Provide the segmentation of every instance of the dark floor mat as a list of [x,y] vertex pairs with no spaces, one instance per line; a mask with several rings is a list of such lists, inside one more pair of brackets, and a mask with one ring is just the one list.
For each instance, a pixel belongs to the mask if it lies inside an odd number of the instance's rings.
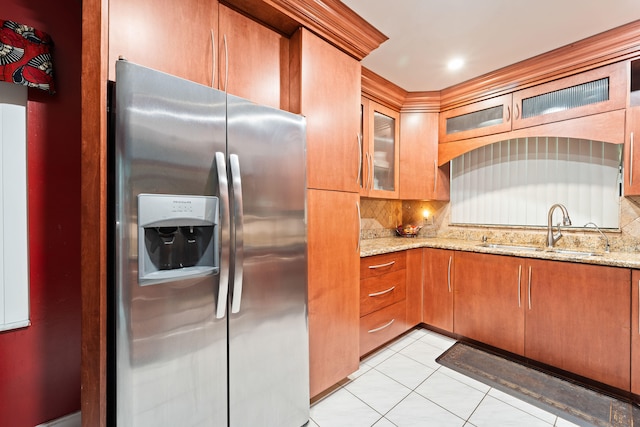
[[458,342],[435,360],[440,364],[559,416],[581,426],[626,427],[640,426],[640,410],[634,405],[611,397],[529,367],[464,343]]

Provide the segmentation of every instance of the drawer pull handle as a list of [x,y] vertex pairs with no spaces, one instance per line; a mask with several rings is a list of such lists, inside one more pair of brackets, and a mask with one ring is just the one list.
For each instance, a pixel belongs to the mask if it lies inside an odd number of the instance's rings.
[[386,324],[382,326],[368,331],[368,333],[374,333],[384,329],[390,326],[394,323],[395,319],[393,319]]
[[382,268],[394,265],[395,263],[395,261],[392,261],[384,264],[374,265],[367,267],[370,269],[375,269]]
[[378,292],[368,294],[369,297],[374,297],[383,295],[388,293],[394,290],[396,286],[392,286],[392,287],[386,290]]

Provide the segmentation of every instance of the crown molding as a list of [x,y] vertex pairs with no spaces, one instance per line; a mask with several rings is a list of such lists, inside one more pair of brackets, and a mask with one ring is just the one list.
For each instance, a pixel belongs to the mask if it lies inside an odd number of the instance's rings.
[[408,92],[402,106],[401,112],[433,112],[438,113],[440,110],[441,99],[440,91],[430,91],[426,92]]
[[360,61],[389,38],[358,15],[339,0],[221,0],[222,4],[228,5],[264,23],[288,36],[292,35],[298,27],[303,26],[356,59]]
[[633,22],[556,49],[502,68],[443,90],[441,92],[442,111],[473,102],[501,95],[602,66],[628,59],[638,55],[640,51],[640,20]]
[[387,80],[375,73],[365,67],[362,67],[362,79],[361,84],[363,97],[364,96],[393,110],[400,111],[404,103],[407,93],[405,90]]

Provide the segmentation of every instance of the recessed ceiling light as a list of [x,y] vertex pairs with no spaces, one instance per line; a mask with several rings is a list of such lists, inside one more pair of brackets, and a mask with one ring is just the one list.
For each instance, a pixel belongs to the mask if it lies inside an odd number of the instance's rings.
[[452,71],[459,70],[464,64],[464,60],[461,58],[455,58],[451,60],[450,60],[447,65],[448,69]]

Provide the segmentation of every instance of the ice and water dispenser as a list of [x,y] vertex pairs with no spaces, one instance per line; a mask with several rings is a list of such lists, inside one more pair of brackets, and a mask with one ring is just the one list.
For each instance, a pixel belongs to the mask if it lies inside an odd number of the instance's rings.
[[217,273],[219,269],[217,228],[219,207],[217,197],[156,194],[139,194],[138,199],[138,247],[139,279],[140,285],[149,285],[194,276]]

